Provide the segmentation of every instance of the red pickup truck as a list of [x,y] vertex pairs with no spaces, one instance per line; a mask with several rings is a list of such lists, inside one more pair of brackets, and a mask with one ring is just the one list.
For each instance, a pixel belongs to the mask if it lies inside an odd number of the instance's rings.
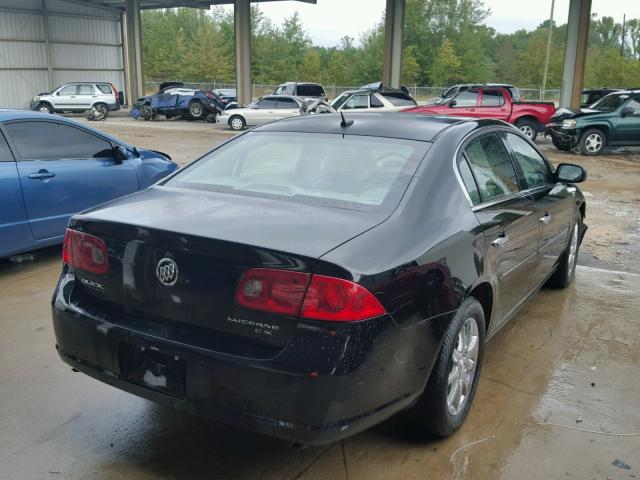
[[413,107],[403,110],[404,112],[419,113],[426,113],[466,117],[500,119],[519,127],[530,139],[534,140],[539,132],[543,132],[556,110],[553,102],[530,102],[520,101],[519,97],[514,100],[511,91],[517,92],[516,88],[508,88],[504,86],[486,85],[480,85],[461,91],[452,97],[439,99],[435,104]]

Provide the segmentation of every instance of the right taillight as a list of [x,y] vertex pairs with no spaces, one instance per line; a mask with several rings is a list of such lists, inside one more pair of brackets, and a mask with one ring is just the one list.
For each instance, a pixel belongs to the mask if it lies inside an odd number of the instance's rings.
[[257,268],[248,270],[243,276],[236,291],[236,299],[239,305],[250,309],[288,315],[300,315],[301,317],[318,320],[344,322],[363,320],[385,314],[385,309],[371,292],[360,285],[350,281],[338,278],[276,269]]
[[108,257],[106,245],[101,239],[92,235],[71,229],[66,229],[63,245],[63,261],[69,266],[102,276],[108,272]]

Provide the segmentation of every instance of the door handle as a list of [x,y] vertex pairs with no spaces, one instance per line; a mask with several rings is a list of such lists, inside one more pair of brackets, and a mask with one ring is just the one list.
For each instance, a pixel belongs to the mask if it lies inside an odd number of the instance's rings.
[[545,225],[549,224],[551,220],[552,217],[551,216],[548,212],[545,212],[544,216],[539,219],[539,222]]
[[52,172],[50,172],[44,169],[41,169],[40,171],[36,173],[30,174],[28,176],[29,179],[47,179],[52,178],[56,176],[56,174]]
[[501,233],[498,237],[491,242],[491,246],[494,247],[502,247],[507,243],[509,239],[508,235]]

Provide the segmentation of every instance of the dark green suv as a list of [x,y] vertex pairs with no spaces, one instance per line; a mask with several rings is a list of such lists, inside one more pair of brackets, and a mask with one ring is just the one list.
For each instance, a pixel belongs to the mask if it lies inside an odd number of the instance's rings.
[[561,150],[570,150],[576,147],[583,155],[597,155],[603,152],[605,146],[629,146],[640,145],[640,89],[610,93],[586,109],[576,112],[566,109],[559,109],[553,117],[547,127],[547,134],[551,135],[554,146]]

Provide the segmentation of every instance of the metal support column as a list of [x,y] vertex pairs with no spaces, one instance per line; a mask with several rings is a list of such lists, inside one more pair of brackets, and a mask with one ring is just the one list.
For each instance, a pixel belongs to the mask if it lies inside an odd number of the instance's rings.
[[50,92],[56,87],[55,83],[53,61],[50,38],[49,17],[47,7],[46,0],[42,0],[41,7],[42,11],[43,29],[45,41],[46,59],[47,64],[48,80],[48,88]]
[[126,95],[128,104],[132,105],[138,97],[144,95],[144,90],[142,64],[141,21],[140,11],[138,0],[127,0],[126,8],[123,17],[123,46],[125,57],[124,62],[125,68]]
[[386,0],[385,28],[384,47],[384,58],[383,85],[396,88],[400,88],[400,82],[402,62],[405,10],[405,6],[406,0]]
[[585,68],[590,24],[591,8],[592,0],[570,0],[569,13],[567,29],[564,66],[560,103],[560,107],[567,107],[577,109],[580,107]]
[[251,102],[252,98],[251,79],[251,49],[250,0],[235,0],[234,9],[235,31],[236,63],[236,78],[237,100],[240,105],[245,105]]

